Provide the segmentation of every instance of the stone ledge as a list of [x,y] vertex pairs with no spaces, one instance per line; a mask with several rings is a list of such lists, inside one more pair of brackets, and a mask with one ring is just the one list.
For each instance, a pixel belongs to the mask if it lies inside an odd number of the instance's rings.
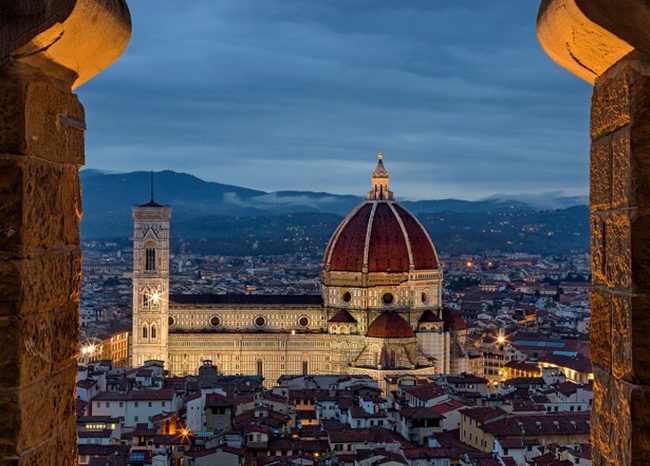
[[609,68],[630,52],[634,50],[633,46],[601,26],[585,15],[581,8],[577,4],[577,0],[542,0],[537,20],[537,33],[540,43],[547,54],[557,63],[572,73],[585,80],[592,83]]
[[75,88],[92,78],[111,65],[125,50],[129,42],[131,31],[131,20],[129,11],[125,0],[76,0],[74,8],[66,19],[53,25],[33,38],[27,43],[12,52],[12,56],[16,59],[41,69],[47,74],[66,81],[71,87]]

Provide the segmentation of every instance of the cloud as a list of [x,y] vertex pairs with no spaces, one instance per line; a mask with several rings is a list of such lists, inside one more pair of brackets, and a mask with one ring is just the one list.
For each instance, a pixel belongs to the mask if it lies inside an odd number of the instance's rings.
[[251,0],[192,0],[181,7],[171,0],[142,0],[130,3],[135,29],[129,49],[118,63],[79,90],[89,116],[87,166],[115,170],[172,168],[217,181],[254,187],[268,191],[309,189],[363,195],[376,151],[383,150],[396,183],[396,192],[406,198],[456,197],[475,198],[499,192],[587,191],[588,86],[556,66],[543,52],[535,40],[535,2],[455,0],[451,2],[372,0],[268,0],[262,3]]

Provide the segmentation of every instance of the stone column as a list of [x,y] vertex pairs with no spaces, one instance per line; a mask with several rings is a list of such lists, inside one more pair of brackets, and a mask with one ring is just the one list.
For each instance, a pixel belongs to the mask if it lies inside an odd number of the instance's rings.
[[593,466],[616,465],[650,465],[650,76],[650,61],[639,52],[633,52],[596,79],[592,98],[590,174],[591,180],[590,197],[593,283],[591,329],[591,350],[595,377],[592,422]]
[[131,29],[130,15],[125,0],[4,0],[0,22],[0,187],[0,466],[77,465],[75,399],[76,357],[78,345],[78,303],[80,291],[81,265],[79,226],[81,215],[80,187],[78,172],[84,161],[84,110],[72,90],[92,78],[116,60],[127,47]]
[[75,395],[76,359],[78,344],[78,302],[80,293],[81,267],[79,228],[81,213],[79,170],[84,160],[84,109],[65,83],[51,79],[28,65],[15,64],[0,74],[0,280],[0,464],[33,465],[71,465],[77,463],[76,444]]

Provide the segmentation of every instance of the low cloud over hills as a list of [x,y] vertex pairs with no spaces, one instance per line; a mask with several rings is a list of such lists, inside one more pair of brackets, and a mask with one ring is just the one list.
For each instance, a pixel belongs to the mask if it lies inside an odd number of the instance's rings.
[[[340,195],[320,192],[287,191],[269,192],[202,180],[192,175],[163,170],[154,174],[155,200],[173,207],[173,233],[176,240],[202,239],[202,247],[206,252],[243,253],[269,253],[301,250],[314,253],[322,248],[340,219],[362,200],[362,196]],[[455,250],[463,247],[463,238],[467,241],[467,252],[475,252],[477,248],[509,250],[513,248],[530,249],[521,242],[521,232],[526,237],[546,229],[547,223],[554,223],[553,232],[540,243],[540,251],[558,252],[588,249],[588,233],[586,199],[581,197],[565,197],[558,193],[548,193],[542,195],[496,196],[476,201],[450,199],[413,201],[402,201],[403,205],[419,216],[434,238],[439,248]],[[84,216],[82,223],[82,233],[85,239],[128,237],[132,234],[131,207],[135,204],[148,202],[150,195],[150,172],[108,173],[92,170],[82,171]]]

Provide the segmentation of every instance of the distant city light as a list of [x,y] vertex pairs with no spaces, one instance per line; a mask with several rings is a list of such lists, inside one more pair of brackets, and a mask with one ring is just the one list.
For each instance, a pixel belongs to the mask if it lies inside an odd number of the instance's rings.
[[82,346],[81,351],[82,355],[94,355],[97,349],[97,347],[93,344],[89,344]]
[[466,267],[468,268],[472,268],[473,266],[473,262],[471,261],[467,261],[466,263]]

